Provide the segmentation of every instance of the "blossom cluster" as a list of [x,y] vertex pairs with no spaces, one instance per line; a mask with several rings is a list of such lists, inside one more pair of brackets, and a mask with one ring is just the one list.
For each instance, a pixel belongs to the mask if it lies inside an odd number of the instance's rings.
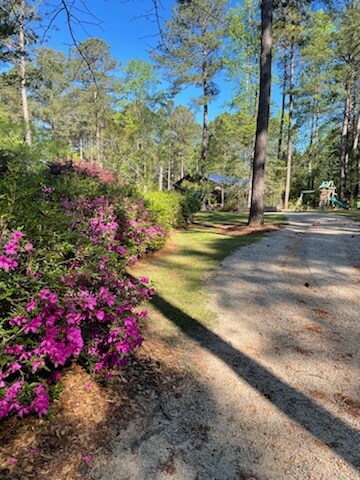
[[[90,278],[77,278],[75,274],[64,281],[71,288],[61,297],[47,288],[41,290],[38,295],[28,302],[24,314],[15,316],[9,319],[9,325],[17,329],[18,334],[15,341],[5,345],[3,351],[6,358],[6,368],[0,371],[0,389],[4,389],[0,403],[0,419],[14,410],[21,416],[33,412],[42,415],[46,413],[49,405],[47,386],[35,380],[43,377],[50,383],[59,376],[60,370],[69,359],[80,359],[90,366],[94,372],[123,365],[132,351],[141,344],[142,340],[139,330],[139,321],[147,316],[146,310],[134,311],[135,306],[145,300],[150,298],[154,291],[146,286],[147,279],[136,280],[127,278],[115,279],[111,274],[101,275],[98,279]],[[32,379],[34,384],[32,388],[20,378]],[[51,370],[52,376],[46,375]]]
[[7,272],[13,271],[18,267],[20,254],[25,251],[29,253],[33,250],[33,245],[29,242],[24,242],[24,234],[20,231],[16,230],[10,233],[4,231],[0,231],[0,270]]
[[[156,248],[157,242],[162,242],[165,234],[161,227],[154,224],[152,216],[140,201],[132,202],[127,199],[106,199],[101,197],[94,199],[63,200],[66,214],[70,219],[69,230],[76,233],[78,240],[76,254],[64,268],[55,284],[46,284],[46,278],[37,279],[28,267],[30,257],[36,257],[37,251],[21,231],[0,232],[0,275],[8,286],[8,303],[1,313],[1,325],[5,334],[1,348],[0,377],[0,418],[6,417],[13,412],[20,416],[34,413],[41,416],[47,413],[51,396],[51,389],[59,380],[62,368],[71,361],[78,361],[92,372],[100,372],[122,366],[130,355],[142,343],[141,326],[148,313],[138,307],[155,293],[149,286],[147,278],[136,279],[126,274],[123,268],[148,250]],[[12,282],[18,284],[24,282],[27,299],[17,299]],[[48,202],[54,202],[50,190],[46,192]],[[32,274],[31,290],[26,282]]]
[[108,251],[114,251],[127,258],[134,254],[140,255],[150,250],[155,250],[162,246],[166,234],[162,226],[155,224],[153,214],[145,208],[142,199],[133,202],[126,198],[117,197],[109,199],[100,197],[92,200],[84,199],[68,200],[63,198],[63,204],[66,210],[66,214],[74,219],[72,227],[81,231],[83,236],[95,244],[103,244]]

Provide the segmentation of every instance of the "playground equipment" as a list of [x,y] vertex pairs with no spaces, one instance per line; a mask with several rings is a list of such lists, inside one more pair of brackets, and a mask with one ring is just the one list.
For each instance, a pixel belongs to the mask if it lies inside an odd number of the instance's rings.
[[303,198],[305,194],[308,194],[315,193],[315,190],[304,190],[300,192],[300,195],[298,199],[295,207],[295,211],[301,210],[300,209],[303,203]]
[[[328,208],[331,206],[339,207],[345,209],[349,209],[349,206],[338,200],[336,191],[336,187],[333,181],[323,181],[319,187],[320,193],[319,206],[321,209]],[[299,211],[303,203],[304,195],[311,194],[315,193],[315,190],[302,190],[296,204],[295,211]],[[360,203],[359,201],[356,208],[360,208]]]
[[346,209],[350,208],[342,202],[337,199],[336,188],[333,181],[323,181],[319,188],[320,190],[320,196],[319,207],[322,209],[327,208],[331,205],[337,206]]

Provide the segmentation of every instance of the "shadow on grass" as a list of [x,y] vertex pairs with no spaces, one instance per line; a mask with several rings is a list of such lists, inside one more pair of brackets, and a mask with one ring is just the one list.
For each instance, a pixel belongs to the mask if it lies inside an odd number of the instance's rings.
[[360,468],[360,452],[358,448],[360,444],[360,433],[353,429],[339,418],[328,411],[303,393],[297,390],[279,378],[246,354],[236,349],[230,344],[204,326],[198,321],[164,299],[158,295],[151,301],[155,308],[178,327],[185,335],[195,341],[203,348],[223,361],[240,377],[260,393],[270,402],[291,419],[301,426],[334,452],[356,468]]
[[[248,220],[248,213],[224,212],[200,212],[195,215],[193,220],[193,224],[203,227],[213,228],[219,226],[247,226]],[[286,215],[280,214],[273,214],[269,215],[265,215],[265,225],[283,225],[287,223],[287,219]]]

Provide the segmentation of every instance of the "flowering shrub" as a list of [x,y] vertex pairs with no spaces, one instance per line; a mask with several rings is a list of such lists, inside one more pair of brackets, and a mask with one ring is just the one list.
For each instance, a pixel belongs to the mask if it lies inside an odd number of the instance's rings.
[[[63,202],[67,215],[73,218],[72,228],[79,230],[83,238],[96,245],[101,245],[105,248],[104,253],[115,252],[124,257],[125,263],[129,257],[142,255],[148,251],[158,249],[164,244],[165,232],[162,226],[155,224],[153,214],[144,208],[143,200],[131,201],[127,198],[116,197],[108,199],[101,197],[90,201],[86,199],[69,201],[65,198]],[[108,260],[105,255],[104,261]]]
[[123,365],[129,356],[142,342],[140,327],[147,314],[146,310],[138,310],[138,306],[154,294],[146,278],[134,279],[125,274],[124,267],[146,252],[163,245],[165,234],[161,226],[154,224],[153,216],[140,201],[135,202],[120,197],[87,199],[63,199],[60,208],[55,189],[46,185],[42,187],[41,200],[45,205],[44,212],[53,212],[55,221],[58,217],[62,228],[66,227],[65,231],[58,233],[54,224],[55,238],[50,246],[43,241],[45,227],[37,227],[43,236],[37,235],[31,244],[23,232],[17,229],[0,231],[0,267],[1,331],[2,335],[0,369],[0,419],[13,412],[21,416],[31,413],[41,416],[47,413],[53,387],[59,380],[62,367],[71,360],[79,361],[91,371],[98,372]]
[[193,196],[174,191],[168,192],[153,191],[144,194],[145,201],[151,211],[155,214],[157,221],[161,223],[166,229],[167,231],[174,228],[186,227],[189,220],[194,212],[199,211],[199,204]]
[[74,273],[62,279],[66,290],[61,296],[47,288],[42,290],[28,302],[23,313],[12,317],[6,321],[9,328],[3,346],[0,375],[0,418],[6,416],[13,410],[21,416],[34,412],[41,416],[47,412],[49,401],[48,386],[59,379],[60,369],[70,359],[78,359],[91,370],[95,372],[108,368],[120,366],[127,360],[128,356],[142,341],[138,326],[139,320],[146,317],[146,311],[134,311],[134,307],[153,294],[153,290],[146,287],[147,279],[136,280],[127,278],[119,279],[107,272],[99,275],[78,275]]

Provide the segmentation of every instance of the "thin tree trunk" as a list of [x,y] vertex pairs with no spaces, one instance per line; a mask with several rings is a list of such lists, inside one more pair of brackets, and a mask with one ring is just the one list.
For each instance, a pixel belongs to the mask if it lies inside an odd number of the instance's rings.
[[181,159],[180,170],[180,179],[184,178],[184,161],[185,160]]
[[357,157],[357,163],[356,167],[357,173],[357,195],[359,198],[360,194],[360,155],[358,155],[358,149],[360,133],[360,113],[359,113],[357,121],[356,129],[354,137],[353,146],[353,158],[356,160]]
[[99,122],[98,113],[96,113],[95,118],[95,162],[99,164],[99,166],[101,162],[100,153],[100,135]]
[[163,174],[164,174],[163,170],[163,166],[161,165],[160,164],[159,170],[158,187],[159,191],[162,191],[163,189]]
[[206,52],[204,52],[203,57],[202,73],[203,77],[203,94],[204,98],[203,113],[202,139],[201,151],[200,166],[200,172],[199,170],[200,175],[204,175],[204,170],[206,166],[207,153],[208,149],[208,86],[207,71],[207,67]]
[[249,185],[247,197],[247,203],[246,205],[249,210],[251,208],[252,190],[253,172],[253,164],[254,160],[253,156],[252,156],[250,164],[249,175]]
[[169,162],[168,166],[167,177],[167,190],[170,191],[171,189],[171,165]]
[[[95,114],[95,161],[98,165],[102,166],[101,149],[101,138],[100,127],[99,112],[98,110]],[[94,105],[96,109],[96,104],[98,100],[98,93],[96,89],[93,94],[94,104]]]
[[355,156],[358,151],[359,142],[360,132],[360,112],[357,119],[356,127],[353,144],[353,153]]
[[84,155],[83,156],[84,151],[83,144],[83,137],[81,136],[79,140],[79,152],[80,160],[83,161]]
[[310,141],[309,146],[309,153],[308,174],[308,189],[312,189],[313,166],[314,137],[315,133],[315,112],[313,111],[312,110],[311,121]]
[[272,46],[272,20],[273,0],[262,0],[261,9],[261,45],[260,68],[259,98],[256,135],[254,152],[252,185],[251,204],[248,224],[254,226],[263,224],[264,220],[264,181],[266,153],[268,134],[270,106],[271,76]]
[[225,196],[224,185],[221,185],[221,206],[222,210],[224,208],[225,200]]
[[277,158],[280,162],[282,155],[282,147],[283,139],[284,121],[285,111],[286,97],[287,75],[287,59],[288,58],[284,57],[284,76],[282,90],[282,103],[281,114],[280,125],[279,134],[278,147]]
[[19,50],[20,54],[19,59],[19,67],[21,91],[22,107],[23,117],[25,129],[25,142],[30,146],[32,143],[32,139],[29,113],[27,96],[26,81],[25,49],[24,21],[25,11],[25,4],[24,0],[21,0],[20,5],[19,28]]
[[285,194],[284,207],[286,211],[289,207],[289,203],[291,180],[292,157],[293,151],[293,115],[294,99],[293,101],[294,93],[294,82],[295,64],[294,45],[292,43],[290,53],[290,72],[289,83],[290,81],[289,90],[289,113],[288,134],[287,157],[287,170],[286,175]]
[[345,102],[344,115],[341,143],[340,168],[340,197],[341,201],[345,201],[345,194],[347,182],[347,173],[348,151],[348,139],[349,121],[351,98],[351,92],[350,85],[346,83],[346,92],[347,94]]

